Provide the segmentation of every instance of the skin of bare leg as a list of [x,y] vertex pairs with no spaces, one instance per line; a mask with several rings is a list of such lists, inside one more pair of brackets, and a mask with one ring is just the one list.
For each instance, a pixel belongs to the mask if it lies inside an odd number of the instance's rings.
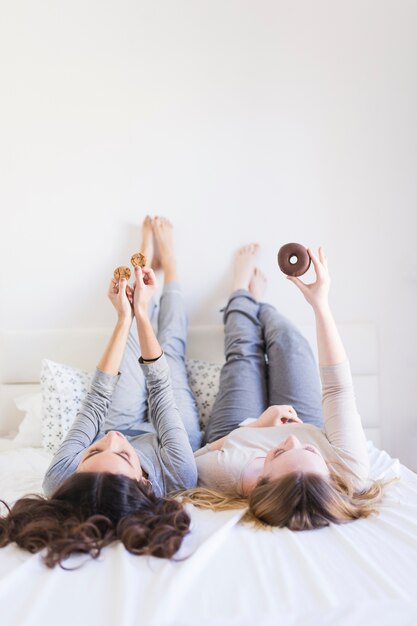
[[159,261],[164,274],[164,284],[178,280],[176,261],[174,252],[173,235],[173,227],[171,222],[166,218],[156,216],[152,222],[155,245],[158,250]]
[[258,302],[262,301],[267,285],[267,280],[266,276],[259,268],[255,267],[251,278],[249,284],[249,291]]
[[156,218],[154,217],[155,218],[151,218],[150,223],[152,233],[153,253],[153,261],[152,268],[156,271],[157,271],[162,269],[159,249],[158,243],[155,236],[155,232],[154,223]]
[[140,251],[145,255],[146,259],[146,263],[148,267],[153,267],[154,254],[154,246],[152,224],[152,219],[148,214],[144,220],[142,226],[142,232],[140,246]]
[[259,249],[259,245],[255,243],[251,243],[240,248],[235,255],[232,288],[232,292],[241,289],[249,290],[249,284],[255,268]]

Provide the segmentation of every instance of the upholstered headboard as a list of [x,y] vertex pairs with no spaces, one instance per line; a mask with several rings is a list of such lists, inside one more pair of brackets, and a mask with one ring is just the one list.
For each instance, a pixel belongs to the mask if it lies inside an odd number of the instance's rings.
[[[0,365],[0,437],[16,427],[22,417],[14,405],[13,398],[25,393],[39,389],[40,362],[44,358],[67,364],[87,370],[93,369],[111,332],[108,328],[92,329],[38,330],[11,331],[5,332],[0,336],[0,353],[2,357]],[[338,325],[351,362],[358,405],[368,437],[378,446],[382,444],[380,430],[378,376],[378,358],[377,339],[375,325],[371,323],[351,323]],[[219,325],[190,326],[188,340],[187,357],[217,363],[223,363],[223,327]],[[313,325],[301,326],[302,333],[308,338],[316,354],[315,330]]]

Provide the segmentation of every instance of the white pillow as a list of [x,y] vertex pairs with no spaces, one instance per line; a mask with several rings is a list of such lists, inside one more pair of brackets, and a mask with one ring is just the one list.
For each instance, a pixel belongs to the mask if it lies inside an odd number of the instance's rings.
[[[53,453],[57,451],[62,440],[65,436],[76,416],[82,402],[90,387],[92,374],[72,367],[43,359],[40,378],[42,393],[42,445]],[[218,389],[221,366],[204,361],[194,360],[187,360],[186,365],[190,386],[195,396],[200,416],[200,423],[202,430],[206,427]]]
[[42,394],[42,441],[43,447],[54,453],[58,450],[60,444],[74,421],[81,404],[89,389],[92,375],[82,370],[45,359],[42,362],[40,379]]
[[19,426],[18,432],[13,441],[23,447],[42,447],[42,392],[32,394],[26,394],[13,399],[18,410],[25,412],[25,416]]

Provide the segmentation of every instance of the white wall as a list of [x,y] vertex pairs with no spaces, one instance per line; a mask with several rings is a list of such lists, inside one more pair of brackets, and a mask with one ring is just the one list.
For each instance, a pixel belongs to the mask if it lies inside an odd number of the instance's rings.
[[276,269],[275,254],[281,244],[293,240],[326,247],[333,278],[332,301],[338,321],[376,321],[380,344],[381,408],[385,448],[417,470],[417,368],[415,320],[417,276],[417,257],[415,248],[417,176],[417,2],[404,0],[298,0],[207,0],[137,1],[119,0],[74,0],[66,2],[16,0],[2,3],[0,33],[0,98],[1,327],[6,329],[110,326],[113,313],[104,295],[110,273],[137,248],[137,225],[147,211],[169,216],[175,223],[180,267],[192,322],[220,321],[217,311],[229,290],[231,251],[251,239],[262,243],[261,265],[270,278],[269,299],[298,322],[309,320],[312,314],[296,289]]

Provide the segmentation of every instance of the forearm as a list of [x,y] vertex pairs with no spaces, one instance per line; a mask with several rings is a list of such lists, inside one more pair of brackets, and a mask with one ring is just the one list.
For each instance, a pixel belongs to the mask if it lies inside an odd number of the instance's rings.
[[147,313],[136,313],[136,320],[140,347],[142,359],[147,360],[152,360],[157,358],[161,355],[162,351],[161,347],[156,337]]
[[159,445],[159,451],[164,462],[169,464],[177,478],[179,489],[194,487],[197,481],[197,471],[193,452],[179,411],[177,407],[171,385],[169,368],[164,355],[153,363],[139,363],[144,374],[149,394],[148,398],[150,418],[154,426]]
[[314,308],[316,323],[316,329],[318,349],[319,364],[322,366],[331,365],[335,365],[346,360],[347,356],[338,330],[332,313],[329,305],[326,303]]
[[131,325],[131,318],[119,318],[114,329],[110,339],[100,360],[97,366],[101,371],[114,376],[118,374],[120,366],[126,345]]
[[210,442],[210,450],[217,450],[222,449],[223,446],[226,439],[226,436],[223,437],[212,442]]

